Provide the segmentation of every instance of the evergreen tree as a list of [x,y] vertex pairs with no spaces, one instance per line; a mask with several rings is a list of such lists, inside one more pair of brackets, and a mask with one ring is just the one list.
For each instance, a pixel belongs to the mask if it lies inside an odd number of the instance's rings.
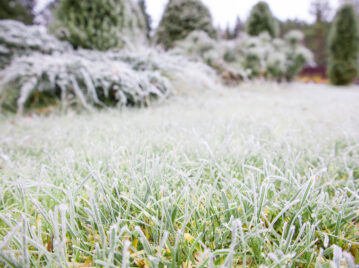
[[314,16],[315,16],[316,23],[320,23],[326,21],[328,21],[331,13],[331,8],[330,4],[328,0],[312,0],[311,5],[310,13]]
[[278,27],[276,19],[274,18],[270,9],[267,3],[263,2],[260,2],[254,6],[250,14],[250,16],[247,22],[247,24],[246,29],[248,34],[252,36],[257,36],[263,32],[268,32],[272,37],[276,37],[278,34]]
[[33,9],[35,4],[35,0],[0,0],[0,19],[11,19],[20,21],[26,24],[32,24],[34,17],[33,13]]
[[233,32],[229,24],[228,23],[223,34],[223,37],[221,37],[225,40],[231,40],[235,37],[233,37]]
[[343,5],[349,4],[353,6],[356,13],[358,14],[359,12],[359,0],[339,0],[339,2],[342,6]]
[[225,32],[221,31],[221,38],[225,39],[226,40],[232,40],[238,38],[244,29],[244,25],[239,17],[237,17],[236,20],[234,27],[231,27],[228,23],[224,31]]
[[245,28],[243,23],[241,19],[239,18],[241,17],[238,17],[237,16],[236,21],[233,33],[233,38],[238,38],[241,33],[244,29]]
[[330,24],[329,22],[332,10],[330,4],[328,0],[311,0],[311,7],[310,12],[315,19],[315,23],[311,25],[306,34],[306,43],[311,49],[314,53],[315,57],[315,61],[318,65],[323,67],[327,65],[327,55],[326,51],[327,43],[327,37],[329,33],[330,29]]
[[146,3],[145,0],[139,0],[138,3],[144,17],[145,21],[145,26],[148,40],[150,38],[150,34],[152,29],[151,26],[152,20],[150,15],[148,14],[147,9]]
[[145,28],[144,18],[137,4],[131,0],[97,0],[85,1],[61,0],[56,13],[56,19],[53,27],[60,38],[68,41],[76,48],[80,47],[88,49],[92,49],[105,50],[122,46],[144,36]]
[[216,31],[212,24],[212,18],[209,9],[199,0],[170,0],[166,8],[158,29],[156,36],[157,42],[162,44],[167,49],[172,48],[175,41],[184,39],[192,32],[198,30],[202,30],[212,37],[216,37]]
[[354,8],[350,5],[345,5],[340,8],[335,17],[331,30],[329,40],[328,75],[332,84],[337,85],[346,85],[351,84],[358,74],[358,63],[359,39],[358,28]]

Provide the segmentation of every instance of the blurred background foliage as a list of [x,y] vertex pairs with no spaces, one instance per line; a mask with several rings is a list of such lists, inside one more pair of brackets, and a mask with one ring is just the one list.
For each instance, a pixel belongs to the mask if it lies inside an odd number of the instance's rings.
[[267,3],[265,2],[260,2],[255,5],[251,11],[246,27],[247,33],[252,36],[257,36],[262,33],[265,32],[270,33],[268,34],[272,37],[277,37],[278,35],[278,25]]
[[11,19],[18,20],[26,24],[31,24],[33,23],[34,15],[33,10],[36,3],[35,0],[0,0],[0,19]]
[[358,62],[359,38],[358,27],[356,21],[355,9],[350,5],[346,4],[341,7],[337,13],[332,26],[329,38],[329,44],[328,73],[331,83],[335,85],[349,85],[358,76]]
[[105,50],[125,45],[126,43],[137,42],[144,42],[145,38],[144,33],[147,29],[148,25],[146,25],[145,18],[138,5],[130,0],[101,0],[83,1],[61,0],[55,14],[55,20],[51,27],[58,37],[71,43],[76,48],[80,47],[90,49]]
[[[314,19],[313,23],[297,20],[279,21],[272,12],[267,2],[259,1],[252,9],[246,22],[238,17],[233,27],[219,28],[215,26],[209,9],[202,0],[169,0],[157,28],[152,28],[152,20],[146,9],[146,0],[96,0],[90,1],[56,0],[49,1],[45,8],[38,9],[34,0],[18,0],[6,1],[0,0],[4,8],[0,12],[0,67],[4,70],[0,71],[0,104],[6,102],[8,94],[13,105],[23,107],[35,91],[46,91],[54,93],[59,100],[69,92],[83,104],[88,102],[99,104],[99,96],[104,96],[121,104],[147,104],[152,97],[167,96],[172,92],[174,73],[165,69],[178,71],[176,64],[185,74],[184,66],[192,66],[188,61],[193,62],[204,76],[208,74],[208,68],[217,75],[210,78],[228,85],[236,85],[243,81],[256,79],[283,82],[298,79],[323,83],[331,82],[336,85],[347,85],[356,81],[358,72],[358,34],[357,19],[359,7],[359,0],[341,0],[343,6],[348,8],[346,13],[341,8],[332,23],[333,11],[327,0],[312,0],[310,11]],[[130,73],[135,84],[122,78],[124,73]],[[157,55],[159,61],[154,62],[148,55]],[[106,71],[106,66],[113,68],[112,74]],[[130,52],[137,56],[122,57]],[[174,63],[182,57],[181,64]],[[46,64],[37,59],[48,60]],[[166,59],[167,63],[161,63],[161,59]],[[19,101],[13,101],[16,95]],[[80,72],[73,71],[80,67]],[[134,89],[129,91],[129,84]],[[90,65],[95,61],[97,65]],[[46,70],[42,66],[49,66]]]
[[156,32],[156,39],[157,43],[161,44],[167,49],[172,48],[175,41],[185,39],[189,33],[199,30],[206,32],[211,37],[216,38],[216,31],[213,26],[212,17],[209,10],[201,1],[195,0],[170,0],[166,7],[159,26]]

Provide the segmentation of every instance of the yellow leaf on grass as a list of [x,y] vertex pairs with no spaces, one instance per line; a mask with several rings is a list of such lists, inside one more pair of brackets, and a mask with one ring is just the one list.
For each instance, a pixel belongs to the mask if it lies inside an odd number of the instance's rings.
[[191,261],[187,261],[182,264],[182,268],[192,268],[193,266]]
[[136,238],[134,238],[132,244],[132,245],[136,250],[138,246],[138,239]]
[[143,259],[136,261],[136,264],[140,267],[145,267],[145,260]]
[[142,260],[138,260],[136,263],[139,267],[144,268],[149,268],[151,267],[149,261],[146,259],[140,259]]
[[145,251],[143,250],[141,251],[139,251],[134,253],[129,256],[134,259],[135,259],[139,256],[141,255],[145,255]]
[[194,241],[194,237],[188,233],[185,233],[184,236],[185,240],[191,243],[195,242]]
[[148,231],[149,230],[145,229],[144,233],[147,239],[150,240],[150,236]]

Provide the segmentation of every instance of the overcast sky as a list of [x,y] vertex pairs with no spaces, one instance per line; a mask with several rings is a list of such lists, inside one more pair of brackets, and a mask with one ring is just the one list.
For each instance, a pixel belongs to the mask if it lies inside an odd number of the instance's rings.
[[[220,26],[223,28],[228,25],[233,25],[238,15],[244,22],[248,16],[252,6],[258,2],[258,0],[202,0],[211,10],[214,20],[215,26]],[[287,18],[293,19],[297,18],[309,21],[313,21],[314,20],[310,13],[310,4],[311,0],[267,0],[267,1],[276,17],[282,20],[289,19]],[[162,14],[168,0],[146,0],[148,11],[153,20],[153,27],[157,26]],[[333,11],[338,7],[339,0],[330,0]],[[41,6],[49,0],[39,0],[39,6]]]

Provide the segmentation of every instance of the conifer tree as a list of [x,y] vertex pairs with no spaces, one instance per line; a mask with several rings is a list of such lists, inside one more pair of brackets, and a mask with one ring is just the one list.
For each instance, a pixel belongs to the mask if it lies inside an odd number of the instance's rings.
[[339,3],[342,5],[348,4],[352,5],[354,9],[357,14],[359,13],[359,0],[339,0]]
[[259,2],[253,7],[251,11],[250,16],[247,22],[246,29],[247,33],[252,36],[257,36],[264,32],[268,32],[271,37],[276,37],[278,34],[278,27],[276,19],[274,18],[270,9],[267,3],[263,2]]
[[121,47],[137,38],[144,36],[145,30],[145,25],[143,16],[137,4],[131,0],[97,0],[85,1],[61,0],[56,13],[56,19],[53,27],[60,38],[68,41],[76,48],[80,47],[90,49],[106,50],[112,48]]
[[32,24],[34,17],[33,12],[33,8],[35,4],[36,3],[32,0],[0,0],[0,19],[11,19],[20,21],[26,24]]
[[165,11],[160,23],[156,36],[157,42],[162,44],[167,49],[172,48],[175,41],[185,39],[191,32],[199,30],[206,32],[211,37],[216,37],[216,31],[212,24],[212,17],[208,8],[199,0],[170,0],[166,7]]
[[151,16],[148,14],[147,9],[146,1],[144,0],[139,0],[138,3],[142,13],[144,17],[145,23],[145,27],[147,38],[150,38],[150,34],[152,29],[151,25],[152,21]]
[[328,69],[328,75],[332,84],[337,85],[346,85],[351,84],[358,74],[358,61],[359,39],[358,29],[355,12],[351,5],[343,5],[337,13],[333,22],[329,38],[329,46]]
[[241,17],[237,17],[236,20],[236,21],[233,34],[234,36],[234,38],[238,38],[244,29],[244,25],[241,19],[239,18]]

